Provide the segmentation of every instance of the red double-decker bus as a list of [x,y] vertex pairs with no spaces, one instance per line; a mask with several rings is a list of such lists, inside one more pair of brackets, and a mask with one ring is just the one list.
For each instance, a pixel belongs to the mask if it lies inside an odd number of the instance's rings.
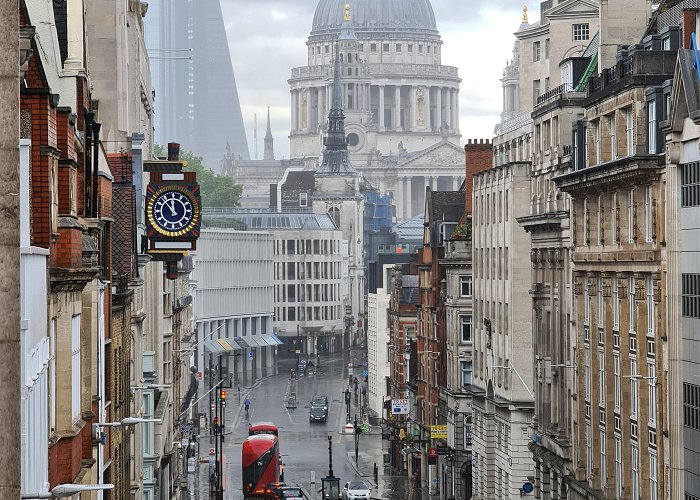
[[257,422],[259,423],[254,423],[249,426],[249,436],[257,435],[262,434],[271,434],[277,436],[279,435],[278,427],[270,422]]
[[248,437],[243,443],[242,450],[242,467],[243,489],[244,498],[265,498],[265,486],[270,483],[278,482],[280,474],[279,465],[279,452],[278,437],[271,434],[259,434]]

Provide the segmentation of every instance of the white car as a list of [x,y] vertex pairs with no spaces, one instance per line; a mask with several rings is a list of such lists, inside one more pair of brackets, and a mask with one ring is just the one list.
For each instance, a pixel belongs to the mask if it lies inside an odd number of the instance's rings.
[[360,481],[353,481],[345,484],[343,491],[343,498],[346,500],[370,500],[371,493],[370,489],[364,482]]

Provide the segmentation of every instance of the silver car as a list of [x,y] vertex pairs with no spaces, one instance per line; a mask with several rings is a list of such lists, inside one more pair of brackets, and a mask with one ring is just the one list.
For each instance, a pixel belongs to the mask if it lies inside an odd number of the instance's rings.
[[370,500],[371,491],[369,487],[362,481],[353,481],[345,484],[343,491],[343,498],[346,500]]

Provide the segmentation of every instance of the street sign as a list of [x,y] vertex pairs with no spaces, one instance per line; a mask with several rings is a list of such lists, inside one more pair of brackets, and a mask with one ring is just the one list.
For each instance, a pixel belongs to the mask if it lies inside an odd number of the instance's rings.
[[438,456],[438,452],[437,448],[430,448],[428,451],[428,457],[431,458],[435,458]]
[[440,455],[446,455],[447,451],[447,446],[445,445],[439,445],[435,448],[437,449],[437,454]]
[[210,448],[209,451],[209,455],[212,456],[216,454],[214,453],[216,453],[214,448]]
[[431,439],[447,439],[448,437],[447,425],[430,425],[431,435]]
[[253,351],[249,351],[251,352],[248,352],[248,359],[251,360],[253,359],[254,355]]
[[396,415],[400,415],[409,414],[409,404],[408,399],[393,399],[391,404],[392,410],[392,414]]
[[180,424],[180,430],[182,434],[191,434],[194,430],[194,425],[195,424],[191,423]]

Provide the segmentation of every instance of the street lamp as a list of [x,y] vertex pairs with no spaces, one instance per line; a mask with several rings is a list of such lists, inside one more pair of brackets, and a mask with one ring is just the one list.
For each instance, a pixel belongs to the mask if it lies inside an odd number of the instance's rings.
[[93,429],[101,427],[118,427],[129,426],[141,423],[157,423],[161,424],[163,420],[148,418],[132,417],[128,417],[118,421],[113,422],[97,423],[93,424]]
[[340,479],[335,477],[334,475],[332,463],[332,436],[328,436],[328,443],[329,465],[328,477],[322,479],[322,500],[340,500]]
[[82,492],[97,491],[102,491],[114,489],[114,484],[61,484],[54,487],[50,492],[42,493],[36,493],[22,494],[20,499],[48,499],[68,497]]

